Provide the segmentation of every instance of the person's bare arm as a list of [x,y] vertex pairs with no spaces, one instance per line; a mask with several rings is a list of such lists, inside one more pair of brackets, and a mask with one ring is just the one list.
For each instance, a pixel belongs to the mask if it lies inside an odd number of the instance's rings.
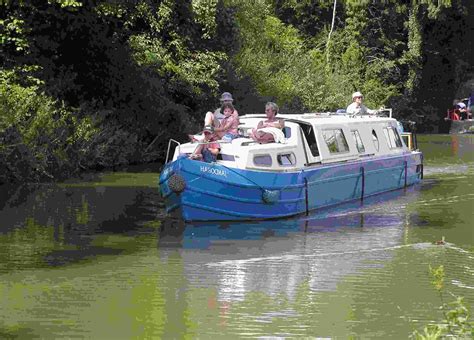
[[219,132],[225,131],[231,128],[231,127],[233,123],[234,118],[232,117],[233,118],[227,119],[226,118],[225,124],[219,127],[214,129],[214,131]]
[[218,152],[219,154],[220,149],[218,148],[210,148],[208,149],[213,155],[217,156]]
[[278,119],[278,120],[271,122],[264,122],[262,126],[259,128],[272,127],[282,129],[284,126],[284,121],[282,119]]

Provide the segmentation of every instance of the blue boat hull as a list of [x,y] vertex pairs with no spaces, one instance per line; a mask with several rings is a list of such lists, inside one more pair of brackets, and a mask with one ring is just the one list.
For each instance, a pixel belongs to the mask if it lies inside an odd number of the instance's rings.
[[[295,172],[264,172],[229,168],[216,163],[211,164],[182,158],[167,164],[160,175],[160,190],[168,213],[188,221],[271,219],[307,213],[311,210],[334,205],[405,187],[419,182],[422,177],[422,154],[416,152],[403,155],[328,165],[322,165]],[[178,178],[182,185],[177,187],[173,182]]]

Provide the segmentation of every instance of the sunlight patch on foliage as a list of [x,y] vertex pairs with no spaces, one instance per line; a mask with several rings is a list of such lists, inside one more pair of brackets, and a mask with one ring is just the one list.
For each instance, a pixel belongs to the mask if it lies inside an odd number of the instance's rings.
[[216,19],[215,21],[216,12],[217,0],[192,0],[192,7],[195,14],[195,21],[203,26],[202,35],[204,39],[210,39],[214,36],[216,28]]

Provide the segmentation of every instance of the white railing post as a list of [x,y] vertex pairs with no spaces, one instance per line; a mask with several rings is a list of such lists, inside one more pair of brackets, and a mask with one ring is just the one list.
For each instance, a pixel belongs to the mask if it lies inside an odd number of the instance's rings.
[[181,144],[177,141],[173,139],[170,139],[168,145],[166,159],[165,164],[167,164],[168,163],[169,155],[171,144],[173,142],[177,144],[177,145],[179,149]]

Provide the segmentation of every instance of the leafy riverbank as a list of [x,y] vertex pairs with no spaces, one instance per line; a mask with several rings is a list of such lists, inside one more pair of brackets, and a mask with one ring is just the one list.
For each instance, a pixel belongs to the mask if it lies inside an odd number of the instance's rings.
[[47,180],[70,176],[82,171],[163,160],[168,138],[184,139],[187,133],[199,130],[204,112],[217,107],[220,92],[231,91],[240,114],[261,112],[266,100],[276,101],[285,112],[335,110],[346,106],[353,90],[363,91],[368,107],[390,106],[401,117],[419,121],[421,130],[433,131],[466,77],[474,77],[471,63],[474,49],[468,35],[474,23],[469,19],[474,11],[474,4],[467,0],[377,3],[366,1],[269,1],[249,2],[244,0],[140,1],[91,2],[74,0],[53,0],[40,4],[9,0],[0,2],[0,45],[2,49],[0,76],[0,161],[5,165],[0,171],[0,183]]

